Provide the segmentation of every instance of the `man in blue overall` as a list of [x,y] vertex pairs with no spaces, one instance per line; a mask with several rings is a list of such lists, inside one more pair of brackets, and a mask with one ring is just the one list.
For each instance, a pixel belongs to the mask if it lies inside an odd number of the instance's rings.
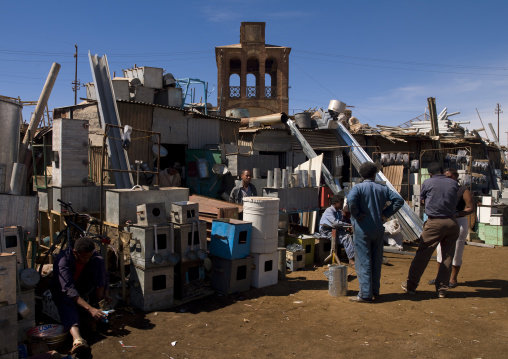
[[343,227],[350,225],[350,221],[344,218],[342,211],[344,203],[344,194],[341,193],[332,197],[331,206],[326,209],[321,218],[320,223],[320,236],[331,239],[332,235],[332,229],[337,229],[337,241],[341,243],[344,248],[348,258],[350,267],[354,265],[355,252],[352,237]]
[[[392,191],[386,186],[375,182],[377,167],[373,162],[364,162],[358,170],[364,181],[354,186],[347,197],[348,205],[352,218],[354,237],[354,244],[356,255],[355,267],[360,287],[358,295],[349,299],[354,302],[370,303],[379,297],[382,260],[383,256],[383,237],[384,231],[383,220],[393,215],[403,206],[404,202],[400,195]],[[385,208],[387,201],[391,203]]]

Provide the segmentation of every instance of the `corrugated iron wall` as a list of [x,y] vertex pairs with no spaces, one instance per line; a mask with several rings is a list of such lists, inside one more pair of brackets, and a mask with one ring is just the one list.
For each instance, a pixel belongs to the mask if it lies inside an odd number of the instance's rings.
[[220,134],[220,126],[219,121],[213,119],[203,118],[190,117],[188,120],[188,149],[204,149],[206,144],[216,144],[221,143]]
[[[145,130],[150,131],[152,127],[153,109],[154,107],[149,105],[137,104],[121,102],[117,102],[120,120],[122,126],[128,125],[135,129]],[[129,158],[130,164],[134,166],[135,160],[139,160],[152,166],[154,158],[152,147],[154,143],[151,138],[146,133],[136,132],[131,133],[131,143],[129,148],[127,151]]]

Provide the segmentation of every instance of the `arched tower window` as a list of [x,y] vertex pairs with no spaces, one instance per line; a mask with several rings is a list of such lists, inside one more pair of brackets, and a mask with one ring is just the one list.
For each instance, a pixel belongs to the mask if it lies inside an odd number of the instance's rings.
[[240,90],[240,82],[241,64],[241,60],[237,58],[230,59],[229,74],[229,97],[234,98],[239,98],[241,93]]
[[247,60],[247,77],[246,82],[247,86],[246,93],[247,98],[254,98],[258,97],[259,85],[260,81],[259,64],[259,60],[256,58],[251,58]]

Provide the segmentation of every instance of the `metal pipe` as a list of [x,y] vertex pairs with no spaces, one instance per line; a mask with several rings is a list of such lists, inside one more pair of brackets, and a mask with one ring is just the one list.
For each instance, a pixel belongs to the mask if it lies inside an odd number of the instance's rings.
[[38,101],[33,115],[30,121],[28,128],[26,132],[21,146],[20,147],[20,153],[19,162],[24,163],[27,153],[28,146],[30,142],[33,138],[37,128],[38,128],[41,118],[42,117],[52,90],[60,69],[61,65],[57,63],[53,63]]
[[245,118],[241,118],[241,121],[240,126],[249,126],[250,123],[257,122],[263,125],[272,125],[281,123],[285,123],[288,121],[289,117],[284,113],[276,113],[276,114],[254,117]]

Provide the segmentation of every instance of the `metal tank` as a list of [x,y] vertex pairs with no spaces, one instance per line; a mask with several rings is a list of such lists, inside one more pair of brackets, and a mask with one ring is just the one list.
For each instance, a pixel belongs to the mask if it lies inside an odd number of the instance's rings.
[[240,108],[233,108],[235,109],[230,109],[226,111],[226,117],[239,118],[246,118],[250,117],[249,110],[250,109]]
[[0,98],[0,128],[2,129],[0,132],[0,143],[2,147],[0,151],[0,164],[10,164],[18,162],[20,135],[20,127],[22,107],[20,104],[10,100]]
[[311,112],[303,112],[295,114],[295,121],[299,128],[303,129],[312,128],[311,116]]
[[346,108],[346,104],[340,101],[336,100],[331,100],[328,107],[328,110],[331,111],[335,112],[337,114],[345,113]]

